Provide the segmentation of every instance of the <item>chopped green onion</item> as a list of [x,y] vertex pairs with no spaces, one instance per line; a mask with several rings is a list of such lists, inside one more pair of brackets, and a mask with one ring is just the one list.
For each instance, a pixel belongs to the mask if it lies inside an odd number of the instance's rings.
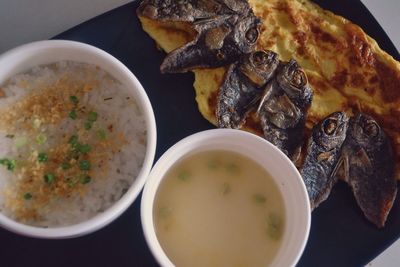
[[16,161],[14,160],[10,160],[6,158],[4,159],[0,159],[0,165],[3,165],[7,167],[7,170],[11,171],[15,171],[14,170],[16,166]]
[[24,197],[25,200],[30,200],[32,197],[33,196],[29,193],[25,193],[23,197]]
[[65,183],[67,183],[69,187],[73,187],[77,182],[76,179],[68,178],[64,178]]
[[36,138],[36,142],[37,144],[42,145],[46,142],[47,138],[44,134],[39,134]]
[[267,226],[267,233],[271,239],[275,240],[279,240],[281,238],[282,234],[283,226],[283,222],[281,217],[274,213],[270,213],[267,219],[268,228]]
[[49,184],[53,182],[55,178],[54,174],[50,173],[46,174],[45,174],[43,178],[44,178],[45,183]]
[[76,105],[76,103],[77,105],[79,101],[77,97],[73,95],[69,97],[69,99],[72,103]]
[[172,212],[172,209],[169,207],[162,207],[161,209],[160,207],[158,214],[159,212],[160,217],[164,219],[170,216]]
[[178,179],[183,180],[181,181],[185,181],[189,180],[190,176],[191,175],[189,171],[185,170],[183,171],[181,171],[178,175]]
[[85,122],[84,127],[86,130],[90,130],[92,127],[93,123],[89,121],[87,122]]
[[69,117],[74,120],[78,117],[77,116],[76,110],[73,110],[69,112]]
[[8,134],[4,137],[12,139],[13,137],[14,139],[14,135],[12,134]]
[[79,161],[79,166],[80,170],[90,170],[91,166],[90,162],[86,160],[81,160],[83,161]]
[[71,168],[71,164],[67,162],[64,162],[61,164],[61,168],[64,170],[66,170]]
[[106,139],[106,134],[105,130],[101,129],[97,131],[97,136],[98,138],[103,140]]
[[77,148],[79,152],[86,154],[87,153],[91,151],[91,146],[88,144],[78,144]]
[[239,170],[239,166],[233,163],[229,163],[226,165],[226,169],[229,173],[234,174],[238,173],[240,169]]
[[97,120],[98,114],[96,112],[90,111],[88,114],[88,121],[93,122],[95,122]]
[[8,170],[13,171],[14,171],[14,170],[16,166],[16,161],[14,160],[10,160],[8,165],[7,168]]
[[261,204],[266,202],[266,197],[263,195],[259,194],[255,194],[252,196],[254,201],[257,203]]
[[42,152],[38,154],[38,161],[42,163],[45,162],[49,161],[48,160],[48,157],[46,153]]
[[86,184],[90,182],[91,181],[91,177],[87,175],[86,176],[82,176],[80,179],[80,183],[82,184]]
[[78,136],[74,135],[72,135],[69,140],[68,143],[73,146],[76,146],[78,143]]
[[220,163],[216,160],[214,159],[212,160],[210,160],[207,164],[208,168],[212,170],[216,170],[219,166]]
[[16,166],[16,161],[14,160],[10,160],[9,165],[8,163],[7,169],[11,171],[15,171],[14,170]]

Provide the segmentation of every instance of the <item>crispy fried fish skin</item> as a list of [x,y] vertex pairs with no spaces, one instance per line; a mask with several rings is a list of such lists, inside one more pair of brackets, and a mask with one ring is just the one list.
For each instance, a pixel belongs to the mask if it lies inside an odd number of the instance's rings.
[[271,51],[258,51],[244,55],[239,62],[231,65],[226,73],[224,81],[219,90],[216,112],[217,121],[220,128],[232,128],[236,129],[241,127],[245,121],[246,116],[260,98],[263,91],[261,88],[272,78],[279,63],[278,55]]
[[169,53],[164,60],[160,68],[162,73],[180,73],[199,68],[215,68],[230,64],[238,60],[244,54],[252,52],[258,39],[260,33],[259,28],[262,22],[251,12],[246,16],[240,16],[236,15],[228,16],[222,16],[207,20],[203,20],[195,23],[194,26],[198,34],[195,40]]
[[307,153],[304,163],[300,171],[306,186],[310,200],[311,208],[314,209],[328,197],[331,190],[337,180],[336,173],[336,167],[340,157],[341,148],[346,137],[349,121],[349,117],[343,112],[336,112],[329,115],[313,127],[312,134],[308,142]]
[[138,15],[154,20],[163,21],[193,22],[199,20],[212,18],[221,15],[247,14],[250,10],[250,6],[246,0],[143,0],[141,3],[137,11]]
[[312,100],[312,91],[310,87],[305,73],[294,59],[280,66],[277,72],[276,78],[270,81],[266,86],[257,112],[262,126],[265,138],[279,148],[294,161],[297,156],[303,140],[306,115]]
[[378,227],[383,227],[394,201],[397,191],[397,184],[394,175],[395,162],[391,143],[384,131],[372,117],[363,113],[359,113],[351,119],[347,137],[343,145],[341,160],[344,167],[345,179],[352,189],[357,202],[367,219],[373,223]]

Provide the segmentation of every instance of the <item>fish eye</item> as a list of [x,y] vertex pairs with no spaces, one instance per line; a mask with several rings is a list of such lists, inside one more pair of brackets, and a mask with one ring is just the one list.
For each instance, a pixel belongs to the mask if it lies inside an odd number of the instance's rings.
[[[221,5],[220,5],[216,3],[210,3],[210,5],[209,9],[212,10],[213,13],[217,13],[221,11],[222,8]],[[206,3],[207,5],[207,0]]]
[[219,61],[220,60],[224,60],[225,58],[225,54],[220,50],[218,50],[216,55]]
[[251,28],[246,32],[245,36],[248,41],[252,44],[256,42],[259,36],[259,31],[257,27],[252,27],[254,28]]
[[254,53],[253,54],[253,59],[254,63],[258,64],[259,65],[263,64],[264,63],[268,60],[268,54],[266,52],[262,51],[258,51]]
[[262,51],[257,51],[252,54],[252,63],[258,66],[266,66],[272,64],[276,61],[277,61],[277,54],[271,51],[267,51],[261,50]]
[[377,122],[372,121],[368,121],[364,127],[364,132],[369,136],[374,137],[378,135],[379,131],[379,126],[375,123]]
[[335,131],[337,127],[337,121],[332,119],[328,119],[324,121],[323,125],[323,129],[324,133],[328,135],[332,135]]

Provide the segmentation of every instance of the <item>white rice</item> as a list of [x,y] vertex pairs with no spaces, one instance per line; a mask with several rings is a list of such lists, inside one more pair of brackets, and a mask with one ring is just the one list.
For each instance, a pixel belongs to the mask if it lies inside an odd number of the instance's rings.
[[[142,166],[146,150],[146,128],[143,115],[134,97],[127,88],[98,67],[86,64],[63,61],[52,65],[36,67],[23,74],[16,75],[0,87],[6,97],[0,99],[0,112],[11,108],[19,101],[29,96],[41,87],[55,83],[59,78],[69,74],[77,81],[82,81],[89,76],[99,82],[97,86],[91,91],[87,92],[79,100],[80,105],[95,107],[98,114],[98,118],[96,124],[106,126],[112,123],[114,131],[123,133],[129,142],[108,159],[108,173],[98,173],[92,176],[100,175],[105,178],[99,179],[93,177],[90,183],[86,185],[86,190],[83,195],[75,194],[69,198],[62,198],[55,200],[40,211],[41,220],[28,220],[23,223],[43,227],[55,227],[75,224],[86,220],[104,211],[121,198],[136,178]],[[17,148],[15,144],[16,137],[28,134],[23,131],[17,131],[14,138],[6,137],[10,129],[0,128],[0,158],[15,158],[22,153],[28,153],[33,149],[38,149],[34,143],[29,140],[27,145]],[[7,170],[4,166],[0,166],[0,212],[15,220],[15,214],[6,204],[7,197],[5,192],[14,189],[17,181],[14,173]],[[40,149],[44,150],[49,149],[60,141],[60,135],[71,134],[71,130],[80,122],[65,118],[59,124],[45,126],[53,133],[47,135],[47,141]],[[92,166],[93,173],[99,172],[96,166]],[[108,101],[104,100],[113,97]]]

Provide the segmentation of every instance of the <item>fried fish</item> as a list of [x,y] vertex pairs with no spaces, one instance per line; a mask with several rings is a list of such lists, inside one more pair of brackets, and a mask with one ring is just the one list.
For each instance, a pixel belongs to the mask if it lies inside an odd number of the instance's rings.
[[145,0],[141,2],[137,11],[138,15],[150,19],[160,21],[162,21],[196,22],[195,21],[213,18],[220,16],[234,15],[241,14],[246,14],[251,10],[248,1],[244,0],[186,0],[182,1],[172,0]]
[[306,117],[307,112],[312,100],[312,91],[308,83],[306,75],[294,59],[287,62],[283,63],[277,72],[276,77],[267,84],[260,104],[257,113],[260,118],[260,122],[266,139],[275,145],[291,158],[295,159],[299,153],[303,140]]
[[336,112],[329,115],[313,127],[311,136],[308,142],[305,161],[300,171],[308,192],[312,209],[318,207],[320,203],[327,199],[332,188],[338,179],[336,174],[340,157],[341,148],[346,137],[349,121],[348,116],[343,112]]
[[378,227],[383,227],[390,211],[397,193],[397,182],[394,175],[395,165],[391,143],[384,131],[372,117],[363,113],[359,113],[350,120],[349,130],[341,152],[341,164],[344,168],[344,179],[349,184],[352,189],[357,202],[367,219],[373,223]]
[[239,62],[232,64],[226,74],[223,82],[219,90],[218,97],[218,101],[216,113],[219,128],[232,128],[236,129],[242,126],[245,121],[247,115],[255,106],[261,97],[263,91],[262,89],[273,76],[279,64],[278,55],[271,51],[257,51],[243,56]]

